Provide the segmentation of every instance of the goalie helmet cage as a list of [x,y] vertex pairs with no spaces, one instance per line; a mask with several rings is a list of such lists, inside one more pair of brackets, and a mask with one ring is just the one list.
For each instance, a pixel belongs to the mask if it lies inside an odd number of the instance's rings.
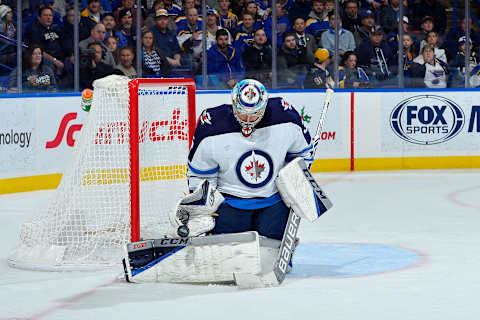
[[188,190],[186,179],[187,158],[196,123],[195,102],[195,85],[192,79],[140,79],[130,80],[126,77],[113,75],[94,81],[94,93],[91,110],[76,142],[71,161],[48,207],[37,216],[21,225],[19,244],[11,251],[8,262],[13,267],[36,270],[96,270],[116,265],[120,266],[123,255],[123,246],[130,241],[137,241],[141,238],[153,238],[176,234],[169,220],[169,214]]

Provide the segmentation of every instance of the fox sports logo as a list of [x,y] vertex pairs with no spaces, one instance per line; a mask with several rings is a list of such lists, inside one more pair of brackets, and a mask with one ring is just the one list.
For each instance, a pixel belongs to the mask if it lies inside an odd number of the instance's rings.
[[419,95],[404,100],[395,106],[390,116],[390,125],[395,134],[405,141],[416,144],[423,145],[430,145],[442,143],[451,139],[459,133],[463,127],[465,119],[462,109],[453,101],[444,97],[433,95]]

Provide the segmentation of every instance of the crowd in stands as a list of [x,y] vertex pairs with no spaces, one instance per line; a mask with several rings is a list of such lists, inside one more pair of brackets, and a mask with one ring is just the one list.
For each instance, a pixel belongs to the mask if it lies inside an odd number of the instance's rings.
[[[72,90],[74,81],[73,73],[75,61],[79,62],[80,76],[80,89],[91,88],[94,80],[110,74],[121,74],[135,79],[140,68],[143,77],[189,77],[201,79],[203,46],[202,39],[206,42],[208,76],[219,90],[231,88],[244,77],[259,79],[269,88],[272,84],[272,11],[270,0],[207,0],[206,27],[204,31],[201,10],[201,0],[142,0],[141,16],[137,16],[136,0],[81,0],[79,25],[79,58],[74,60],[74,10],[72,0],[30,0],[28,6],[22,9],[22,25],[24,44],[21,82],[24,91],[47,91]],[[477,51],[480,47],[480,36],[472,27],[469,42],[465,38],[466,19],[460,19],[456,27],[448,26],[446,10],[439,0],[403,0],[404,15],[400,17],[400,0],[340,0],[338,15],[334,12],[335,0],[278,0],[275,8],[277,17],[276,30],[278,87],[283,88],[323,88],[333,84],[334,73],[338,72],[340,88],[397,87],[399,70],[403,70],[406,87],[423,87],[432,88],[463,87],[466,71],[470,74],[471,86],[480,86],[480,62]],[[0,77],[6,78],[4,89],[15,93],[18,82],[16,60],[16,0],[2,0],[0,7]],[[339,68],[334,71],[335,37],[338,33]],[[141,37],[141,66],[136,65],[137,37]],[[399,48],[398,24],[403,21],[403,48]],[[470,69],[465,71],[466,47],[470,46]],[[141,25],[141,34],[136,35],[136,22],[139,18]],[[398,66],[399,54],[403,55],[403,66]],[[339,28],[335,28],[336,17]]]

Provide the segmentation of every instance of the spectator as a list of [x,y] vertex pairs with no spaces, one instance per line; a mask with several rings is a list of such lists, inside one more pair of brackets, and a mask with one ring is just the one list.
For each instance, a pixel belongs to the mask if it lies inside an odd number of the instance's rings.
[[161,49],[155,46],[155,41],[153,32],[149,30],[143,32],[142,37],[142,51],[143,69],[142,76],[166,77],[170,75],[171,69],[170,65]]
[[347,0],[344,4],[344,14],[342,18],[343,23],[343,27],[351,32],[354,33],[360,28],[361,24],[361,18],[358,14],[358,4],[357,0]]
[[435,29],[441,36],[445,33],[447,22],[447,17],[445,8],[440,1],[434,0],[419,0],[413,9],[414,15],[414,27],[418,30],[424,17],[429,16],[435,17]]
[[[55,92],[56,90],[56,82],[53,70],[44,63],[42,48],[35,44],[31,44],[23,57],[22,70],[22,85],[23,91],[28,92],[42,91]],[[19,89],[17,88],[18,66],[11,73],[8,80],[8,92],[15,92]]]
[[[9,6],[5,5],[0,5],[0,34],[12,39],[16,39],[16,28],[13,19],[13,14],[12,10]],[[5,53],[6,49],[2,49],[2,53]]]
[[[398,32],[398,28],[393,30],[390,34],[388,34],[386,39],[387,43],[391,46],[392,52],[397,52],[398,50],[398,43],[399,37]],[[414,45],[417,50],[419,48],[419,44],[414,34],[409,32],[409,20],[407,16],[403,16],[403,30],[404,34],[410,34],[414,42]]]
[[119,40],[119,47],[130,46],[135,46],[134,34],[135,36],[135,27],[133,24],[133,14],[131,9],[123,9],[118,12],[119,22],[116,33],[115,33]]
[[119,51],[118,42],[118,38],[114,36],[110,36],[105,39],[104,43],[108,50],[111,52],[114,59],[116,65],[118,63]]
[[420,32],[418,32],[416,37],[419,42],[421,42],[426,39],[427,35],[429,32],[434,30],[434,18],[431,16],[427,16],[423,18],[420,27],[421,27]]
[[312,56],[312,60],[311,63],[313,63],[313,58],[316,51],[318,47],[314,36],[305,32],[305,23],[304,19],[299,17],[294,20],[293,29],[294,33],[295,31],[296,41],[297,45],[300,46],[304,47],[308,52],[308,56]]
[[103,12],[100,6],[100,0],[87,0],[87,8],[81,12],[80,17],[81,15],[80,22],[80,34],[79,36],[80,40],[86,39],[90,34],[91,29],[97,24],[101,22],[101,15]]
[[102,15],[101,23],[105,26],[106,33],[105,36],[105,38],[107,38],[111,36],[116,36],[116,31],[115,31],[117,24],[114,16],[113,13],[109,12],[108,12]]
[[154,33],[155,45],[159,48],[164,52],[168,62],[172,68],[179,67],[181,66],[181,51],[176,35],[172,31],[168,30],[169,19],[168,16],[168,12],[163,9],[159,9],[156,14],[156,25],[151,29]]
[[243,19],[236,30],[235,39],[233,43],[234,48],[242,55],[243,50],[253,42],[255,28],[254,27],[255,20],[254,19],[254,15],[247,12],[243,14]]
[[80,71],[80,85],[81,89],[89,88],[93,90],[93,81],[104,77],[110,75],[114,73],[114,69],[110,64],[105,64],[102,60],[104,53],[102,44],[97,42],[93,42],[88,45],[87,49],[93,49],[94,54],[85,54],[84,59],[80,59],[80,63],[79,67]]
[[185,22],[187,19],[187,10],[190,9],[195,8],[195,1],[193,0],[183,0],[183,6],[182,4],[183,9],[180,14],[175,20],[175,22],[177,25],[178,27],[178,23],[183,22],[181,21]]
[[271,15],[271,5],[270,0],[255,0],[258,6],[258,14],[263,17],[264,22],[267,18],[267,17]]
[[183,15],[182,7],[179,4],[173,3],[173,0],[163,0],[165,5],[165,8],[163,9],[167,10],[168,14],[171,19],[171,22],[175,22],[173,21],[178,17]]
[[286,32],[284,36],[284,42],[282,46],[279,50],[277,61],[278,78],[280,82],[283,82],[289,85],[295,85],[300,76],[306,75],[308,66],[310,65],[314,58],[309,55],[308,51],[304,48],[296,45],[295,34],[292,32]]
[[322,48],[316,49],[314,63],[310,67],[303,84],[304,88],[318,89],[321,88],[333,87],[334,83],[327,68],[330,62],[330,56],[328,50]]
[[218,20],[219,18],[216,10],[214,9],[208,9],[207,12],[207,19],[206,23],[207,35],[207,50],[209,50],[212,45],[215,45],[216,32],[221,29],[226,30],[228,34],[229,37],[228,44],[232,44],[232,38],[230,34],[227,29],[224,28],[219,25]]
[[[135,5],[136,1],[134,0],[122,0],[122,5],[119,7],[114,11],[114,15],[117,21],[120,23],[120,12],[123,10],[130,10],[132,19],[132,24],[135,25],[137,16],[136,15],[137,10]],[[142,16],[140,18],[141,25],[143,25],[143,17],[145,14],[143,7],[141,11],[142,12]]]
[[325,0],[325,10],[328,16],[328,13],[333,12],[335,7],[335,1],[333,0]]
[[54,25],[52,25],[53,19],[53,10],[49,7],[44,7],[39,10],[39,15],[37,20],[33,21],[31,28],[31,32],[28,34],[27,41],[29,45],[37,44],[41,47],[44,58],[50,62],[58,71],[62,71],[64,67],[63,59],[65,53],[62,47],[62,44],[60,40],[61,31]]
[[[403,56],[403,67],[404,75],[408,77],[410,74],[410,67],[417,55],[416,47],[414,45],[413,39],[411,35],[407,33],[403,35],[403,49],[401,52]],[[400,52],[396,52],[395,51],[394,56],[392,59],[392,64],[399,65],[396,63],[398,60],[398,55]]]
[[366,73],[361,67],[357,66],[358,59],[356,54],[352,51],[346,51],[342,57],[339,69],[339,84],[341,88],[365,88],[370,87],[370,82],[369,78]]
[[310,13],[306,22],[306,32],[313,35],[317,39],[317,43],[320,47],[321,38],[321,34],[325,31],[329,29],[329,25],[327,13],[324,9],[325,0],[312,0],[312,9]]
[[[174,31],[176,31],[176,25],[174,21],[177,17],[177,15],[181,13],[182,12],[180,7],[176,5],[172,5],[171,0],[155,0],[153,7],[151,11],[148,15],[146,19],[145,18],[144,26],[150,29],[151,28],[155,25],[155,17],[157,10],[163,9],[167,10],[168,14],[169,14],[169,24],[168,29]],[[171,11],[167,9],[167,1],[170,1],[168,5],[172,6]],[[177,13],[172,13],[172,12],[176,12]],[[176,10],[172,10],[174,8]]]
[[[466,27],[466,19],[462,18],[458,27],[451,28],[446,37],[446,42],[444,46],[446,50],[447,56],[449,59],[455,57],[458,47],[458,39],[465,35]],[[472,24],[472,20],[470,17],[470,39],[472,40],[473,48],[477,49],[480,45],[480,35],[476,31],[471,28]]]
[[[112,5],[112,1],[110,0],[100,0],[100,11],[103,12],[107,12],[112,13],[113,11]],[[87,0],[81,0],[81,4],[82,8],[86,8],[88,5]],[[116,0],[113,1],[116,3]]]
[[243,78],[243,68],[241,58],[236,52],[232,46],[228,44],[228,35],[227,30],[221,29],[216,32],[216,45],[210,48],[207,53],[207,72],[211,75],[216,75],[222,87],[232,89],[237,84],[239,80]]
[[[285,13],[281,3],[277,2],[276,6],[277,22],[277,46],[279,47],[282,45],[284,32],[289,31],[291,28],[289,20]],[[264,26],[267,36],[269,43],[272,43],[272,16],[270,16],[265,20]]]
[[[466,57],[466,38],[467,37],[463,36],[458,39],[458,50],[456,56],[451,61],[450,65],[450,69],[454,71],[454,73],[452,76],[452,87],[463,87],[466,74],[465,55]],[[469,43],[470,49],[470,54],[469,61],[470,63],[468,72],[470,73],[479,65],[480,61],[478,57],[478,53],[474,50],[472,45],[472,41],[470,39]]]
[[59,13],[55,11],[54,6],[54,1],[52,0],[40,0],[39,2],[40,4],[38,8],[33,15],[30,16],[28,21],[24,27],[24,30],[30,30],[33,22],[34,21],[38,19],[39,12],[39,8],[40,9],[44,7],[48,7],[52,9],[53,15],[53,19],[52,24],[57,26],[56,27],[60,29],[63,27],[63,22],[62,17]]
[[[386,35],[398,29],[399,14],[400,4],[400,0],[389,0],[389,5],[382,7],[379,11],[379,23],[385,31]],[[407,19],[408,21],[408,16]]]
[[271,87],[272,67],[272,52],[271,48],[268,44],[265,29],[257,29],[254,33],[253,43],[245,48],[242,55],[242,59],[245,66],[245,78],[258,80],[266,86]]
[[413,87],[442,88],[447,88],[447,82],[448,66],[442,61],[435,58],[434,47],[428,44],[422,48],[422,53],[424,64],[412,63],[410,69],[412,80],[410,86]]
[[103,43],[105,36],[106,32],[105,27],[102,23],[97,23],[91,30],[90,37],[79,42],[79,49],[86,49],[90,43],[98,43],[101,45],[103,53],[102,56],[102,62],[113,67],[115,66],[115,61],[112,54],[108,49]]
[[[328,31],[324,32],[321,37],[322,47],[328,50],[331,55],[335,54],[334,53],[335,47],[335,14],[332,10],[328,15],[330,27]],[[353,35],[351,32],[342,28],[342,20],[340,16],[338,16],[340,30],[339,31],[339,42],[338,46],[339,54],[342,55],[346,51],[353,51],[356,47]]]
[[291,9],[288,12],[288,16],[291,23],[292,24],[293,24],[295,19],[299,17],[300,17],[305,21],[307,20],[310,13],[312,9],[312,1],[310,0],[296,0],[293,5]]
[[264,21],[263,17],[258,13],[258,6],[256,2],[251,0],[247,2],[246,2],[244,11],[243,13],[247,12],[252,14],[254,17],[255,22],[254,27],[256,29],[263,27]]
[[391,78],[391,73],[389,69],[389,65],[395,64],[393,60],[393,54],[391,48],[383,39],[384,35],[382,27],[377,24],[373,29],[370,35],[370,41],[368,42],[361,43],[356,52],[358,59],[358,65],[363,68],[369,77],[378,80],[385,80]]
[[361,23],[362,23],[361,27],[357,29],[357,30],[354,34],[355,44],[356,42],[356,47],[360,46],[361,43],[370,41],[370,33],[371,31],[374,26],[375,20],[374,13],[370,10],[365,10],[361,12]]
[[238,18],[235,14],[231,12],[230,7],[231,3],[230,0],[218,0],[218,13],[220,17],[220,26],[227,29],[232,33],[236,28],[238,23]]
[[119,52],[119,62],[116,66],[115,69],[115,73],[117,74],[124,75],[131,79],[133,79],[137,77],[137,72],[134,66],[133,67],[133,62],[135,55],[133,48],[129,46],[128,46],[121,48]]
[[72,6],[71,6],[66,9],[66,14],[63,18],[63,27],[61,31],[61,35],[60,39],[61,45],[64,51],[65,57],[70,57],[73,55],[74,45],[74,10]]
[[181,49],[183,50],[183,56],[191,61],[192,69],[196,74],[201,64],[201,55],[203,51],[202,44],[203,33],[202,28],[202,22],[198,15],[196,8],[190,8],[186,10],[187,20],[180,21],[177,25],[177,39]]
[[[446,55],[445,50],[439,48],[439,36],[437,32],[435,31],[430,31],[427,35],[426,40],[422,40],[420,44],[420,52],[422,51],[423,47],[427,44],[431,44],[434,48],[435,57],[440,60],[448,64],[448,61]],[[415,58],[415,62],[423,64],[423,57],[424,56],[420,55]]]

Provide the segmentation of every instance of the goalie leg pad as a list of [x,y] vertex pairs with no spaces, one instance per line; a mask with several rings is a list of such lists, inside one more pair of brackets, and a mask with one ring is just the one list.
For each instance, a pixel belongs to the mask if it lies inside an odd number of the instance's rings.
[[248,274],[256,274],[261,271],[260,248],[258,232],[250,232],[190,238],[168,238],[136,242],[126,245],[126,256],[124,263],[126,277],[128,282],[168,282],[187,283],[230,282],[234,281],[233,273]]
[[295,213],[311,222],[315,221],[325,212],[332,207],[332,203],[315,180],[309,171],[303,159],[299,157],[292,161],[279,171],[279,174],[275,181],[276,185],[283,200],[287,206],[293,209]]

